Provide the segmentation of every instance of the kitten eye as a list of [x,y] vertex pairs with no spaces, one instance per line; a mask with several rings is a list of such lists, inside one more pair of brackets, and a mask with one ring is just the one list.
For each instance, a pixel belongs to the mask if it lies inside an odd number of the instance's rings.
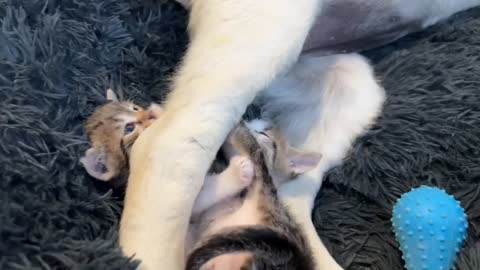
[[270,137],[264,132],[257,132],[260,134],[270,139]]
[[127,123],[124,128],[124,135],[127,135],[134,131],[136,126],[135,123],[131,122],[132,123]]
[[258,137],[257,138],[261,144],[262,143],[270,144],[274,141],[264,132],[257,131],[259,132],[257,132],[258,136],[257,134]]
[[140,111],[140,107],[139,107],[135,105],[133,105],[133,109],[132,107],[133,111]]

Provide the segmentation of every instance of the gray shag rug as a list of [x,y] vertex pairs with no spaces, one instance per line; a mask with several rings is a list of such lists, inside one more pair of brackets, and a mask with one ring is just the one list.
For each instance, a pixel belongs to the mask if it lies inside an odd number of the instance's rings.
[[[122,207],[121,196],[87,176],[77,160],[87,146],[82,123],[93,109],[104,102],[105,89],[112,86],[124,97],[143,103],[164,98],[167,81],[186,46],[185,28],[186,13],[175,3],[149,0],[2,0],[0,4],[0,173],[0,269],[134,269],[135,263],[121,255],[118,245],[118,223]],[[480,270],[480,124],[480,8],[456,16],[449,21],[385,47],[365,53],[374,61],[377,72],[388,92],[388,99],[383,116],[368,134],[359,139],[343,165],[330,171],[317,198],[313,216],[317,230],[337,260],[348,269],[402,269],[403,262],[392,232],[390,220],[392,205],[401,194],[423,183],[443,188],[460,200],[469,215],[469,238],[457,261],[458,270]]]

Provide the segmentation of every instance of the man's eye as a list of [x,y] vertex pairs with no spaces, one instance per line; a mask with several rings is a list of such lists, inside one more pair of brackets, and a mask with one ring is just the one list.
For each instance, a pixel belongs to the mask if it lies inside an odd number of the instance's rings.
[[135,123],[131,122],[133,123],[127,123],[124,128],[124,135],[127,135],[134,131],[136,126],[135,127]]

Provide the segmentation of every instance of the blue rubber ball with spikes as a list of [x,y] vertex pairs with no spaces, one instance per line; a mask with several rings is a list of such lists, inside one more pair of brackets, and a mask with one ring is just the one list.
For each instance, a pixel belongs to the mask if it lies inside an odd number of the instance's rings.
[[457,255],[466,237],[468,224],[464,210],[456,199],[444,191],[437,188],[425,186],[421,186],[403,194],[394,207],[393,212],[392,221],[395,234],[400,246],[406,266],[407,270],[448,270],[452,269]]

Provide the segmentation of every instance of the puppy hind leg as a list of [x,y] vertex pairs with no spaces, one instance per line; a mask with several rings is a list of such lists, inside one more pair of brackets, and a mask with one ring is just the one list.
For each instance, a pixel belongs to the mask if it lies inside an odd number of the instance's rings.
[[325,78],[324,85],[324,91],[319,91],[320,97],[320,112],[317,119],[315,119],[307,136],[302,143],[302,147],[310,149],[315,149],[323,154],[324,160],[332,166],[339,163],[345,156],[350,148],[353,141],[365,132],[374,122],[381,112],[385,99],[385,92],[376,79],[372,68],[365,58],[357,54],[351,54],[349,55],[339,55],[330,57],[332,65]]
[[273,83],[271,87],[265,90],[260,98],[265,102],[263,114],[271,119],[287,136],[293,143],[306,150],[322,153],[322,159],[316,169],[300,176],[297,180],[281,185],[279,192],[280,196],[305,231],[316,261],[317,269],[341,269],[329,253],[319,238],[311,219],[311,212],[316,194],[321,186],[324,172],[341,161],[344,157],[355,139],[364,132],[380,113],[385,97],[383,89],[376,81],[372,69],[366,60],[357,54],[322,57],[302,56],[299,61],[285,77],[280,78]]
[[317,57],[306,55],[300,57],[296,65],[284,76],[274,81],[270,87],[262,92],[260,99],[263,103],[263,116],[273,121],[275,125],[282,130],[293,145],[305,148],[307,150],[320,152],[323,156],[323,160],[327,160],[333,165],[341,161],[350,147],[352,141],[365,131],[374,121],[380,112],[385,98],[384,90],[377,82],[371,67],[365,58],[357,54],[346,54],[321,57]]

